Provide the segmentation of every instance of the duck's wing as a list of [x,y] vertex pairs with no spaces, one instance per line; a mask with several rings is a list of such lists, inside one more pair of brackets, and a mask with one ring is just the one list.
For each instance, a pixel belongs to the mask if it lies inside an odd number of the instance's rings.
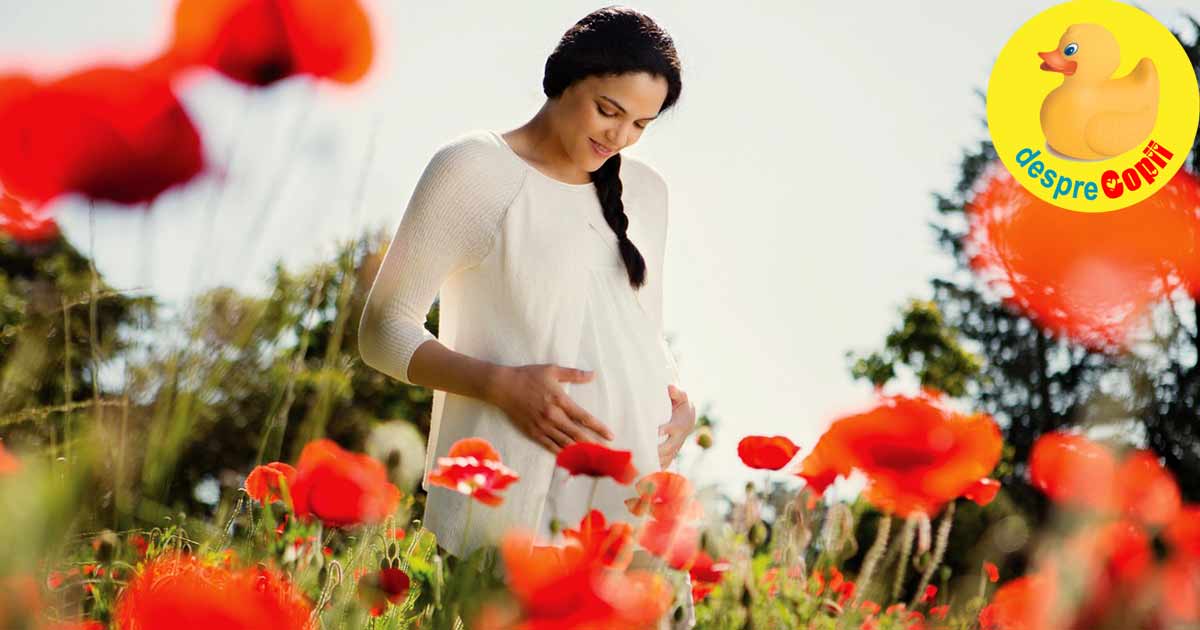
[[1106,109],[1129,112],[1140,111],[1150,104],[1157,104],[1159,89],[1159,82],[1156,67],[1152,60],[1148,58],[1142,58],[1129,74],[1123,77],[1106,81],[1103,85],[1101,93],[1104,100]]
[[1093,150],[1102,155],[1111,156],[1125,152],[1144,140],[1153,129],[1157,116],[1159,88],[1157,72],[1153,62],[1148,58],[1143,58],[1127,76],[1105,82],[1099,93],[1099,111],[1087,123],[1085,133],[1086,142]]

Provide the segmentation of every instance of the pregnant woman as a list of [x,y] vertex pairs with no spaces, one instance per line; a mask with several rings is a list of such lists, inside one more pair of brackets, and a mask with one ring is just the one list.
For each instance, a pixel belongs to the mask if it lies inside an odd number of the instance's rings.
[[[504,132],[486,129],[465,132],[439,147],[422,173],[369,293],[359,327],[359,348],[365,363],[401,381],[435,389],[425,471],[459,439],[478,436],[489,441],[521,479],[505,491],[503,503],[465,518],[470,497],[428,483],[424,523],[445,550],[461,558],[480,545],[497,543],[508,528],[526,527],[550,539],[552,518],[575,528],[591,503],[611,521],[638,522],[623,502],[636,494],[633,488],[602,478],[593,497],[591,478],[571,478],[555,465],[556,452],[574,441],[593,441],[630,452],[641,475],[668,467],[695,424],[695,408],[676,386],[678,373],[662,334],[662,275],[668,200],[664,178],[644,161],[623,154],[681,94],[680,64],[671,38],[643,13],[612,6],[588,15],[567,31],[545,65],[543,89],[547,99],[535,116],[519,128]],[[440,290],[439,336],[423,328],[427,312]]]

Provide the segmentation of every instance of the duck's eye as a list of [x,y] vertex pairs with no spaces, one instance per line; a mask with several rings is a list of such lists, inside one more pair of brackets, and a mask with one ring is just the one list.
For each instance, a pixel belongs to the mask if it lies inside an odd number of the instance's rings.
[[1067,45],[1064,49],[1063,52],[1065,56],[1071,56],[1075,54],[1078,50],[1078,45],[1073,42]]

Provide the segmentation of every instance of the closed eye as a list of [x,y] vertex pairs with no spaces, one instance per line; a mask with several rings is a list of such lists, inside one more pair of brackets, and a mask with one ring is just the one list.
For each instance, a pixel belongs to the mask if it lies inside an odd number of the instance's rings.
[[[610,113],[603,108],[597,105],[597,111],[604,116],[611,118],[619,115],[616,113]],[[648,125],[644,124],[642,125],[636,125],[641,129],[645,130]]]

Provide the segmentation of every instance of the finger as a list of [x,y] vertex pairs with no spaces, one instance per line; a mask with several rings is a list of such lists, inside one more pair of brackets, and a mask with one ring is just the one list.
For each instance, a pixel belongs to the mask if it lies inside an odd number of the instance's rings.
[[550,419],[553,423],[555,429],[569,437],[572,442],[581,441],[595,441],[583,431],[582,427],[573,420],[567,416],[565,412],[560,408],[554,408],[550,413]]
[[556,426],[549,426],[545,428],[545,435],[556,444],[560,449],[564,448],[575,441]]
[[613,440],[615,436],[609,428],[568,397],[560,406],[566,414],[572,421],[593,431],[598,435],[607,440]]
[[576,383],[582,383],[591,380],[594,375],[594,370],[585,370],[561,366],[557,366],[557,380]]
[[557,455],[560,449],[554,442],[544,435],[538,435],[535,439],[539,444],[545,448],[551,453]]

